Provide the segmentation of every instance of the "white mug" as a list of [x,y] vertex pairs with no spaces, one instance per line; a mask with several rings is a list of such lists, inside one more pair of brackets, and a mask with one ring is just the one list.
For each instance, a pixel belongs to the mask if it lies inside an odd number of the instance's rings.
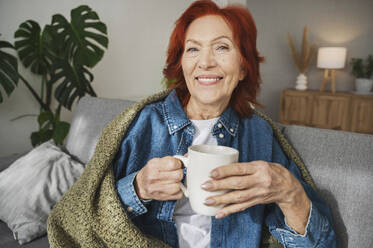
[[224,146],[208,145],[196,145],[188,147],[188,157],[176,155],[174,157],[181,160],[186,168],[186,187],[180,182],[180,186],[185,196],[189,198],[190,204],[193,210],[198,214],[210,216],[215,216],[217,211],[223,206],[208,206],[204,204],[205,199],[211,196],[219,195],[227,192],[227,190],[209,192],[201,188],[202,184],[211,179],[210,174],[212,170],[223,165],[227,165],[238,161],[239,152],[236,149]]

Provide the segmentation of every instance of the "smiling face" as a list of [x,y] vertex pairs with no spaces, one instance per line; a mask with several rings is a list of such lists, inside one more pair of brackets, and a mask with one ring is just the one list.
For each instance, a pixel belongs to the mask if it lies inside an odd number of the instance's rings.
[[232,94],[238,83],[238,81],[243,79],[245,74],[241,66],[241,55],[236,45],[233,40],[233,35],[230,28],[223,18],[215,15],[208,15],[194,20],[187,29],[183,54],[181,63],[185,80],[191,97],[188,104],[198,108],[205,109],[212,109],[216,112],[220,111],[219,115],[224,111],[228,104]]

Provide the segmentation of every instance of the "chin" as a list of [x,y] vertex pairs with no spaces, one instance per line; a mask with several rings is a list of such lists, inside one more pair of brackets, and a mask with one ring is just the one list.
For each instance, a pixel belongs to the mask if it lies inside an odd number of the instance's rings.
[[200,103],[206,105],[219,104],[225,101],[224,100],[224,99],[220,97],[214,92],[207,92],[204,94],[200,94],[203,92],[199,92],[198,96],[195,97]]

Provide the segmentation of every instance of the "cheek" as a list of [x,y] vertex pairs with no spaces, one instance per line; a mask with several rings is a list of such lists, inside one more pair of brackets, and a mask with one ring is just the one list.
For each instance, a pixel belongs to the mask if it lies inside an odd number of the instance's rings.
[[181,64],[183,72],[185,78],[187,78],[191,76],[193,72],[193,65],[192,61],[186,60],[182,60],[182,66]]
[[230,77],[234,78],[238,78],[240,74],[240,69],[239,71],[240,65],[240,63],[239,62],[235,56],[231,57],[221,57],[219,61],[219,63],[221,67]]

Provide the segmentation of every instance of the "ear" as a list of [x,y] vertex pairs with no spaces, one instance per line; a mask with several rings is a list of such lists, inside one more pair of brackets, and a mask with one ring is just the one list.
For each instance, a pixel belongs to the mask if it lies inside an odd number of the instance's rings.
[[239,79],[240,81],[244,79],[245,78],[247,74],[246,69],[241,66],[240,71]]

